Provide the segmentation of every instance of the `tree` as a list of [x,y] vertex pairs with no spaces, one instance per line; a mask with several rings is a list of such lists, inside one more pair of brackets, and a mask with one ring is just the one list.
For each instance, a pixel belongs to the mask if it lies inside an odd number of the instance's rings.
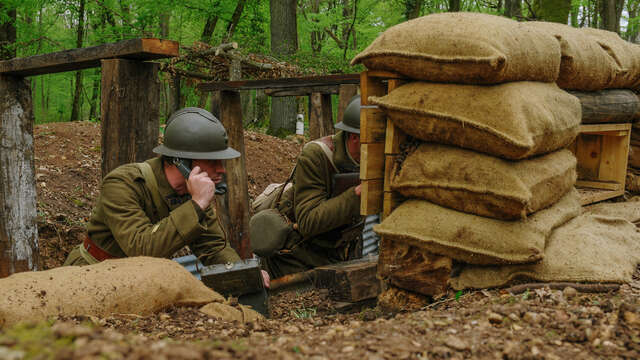
[[538,20],[567,24],[569,14],[571,10],[571,0],[535,0],[533,4],[533,8],[535,16]]
[[16,57],[16,52],[15,43],[17,38],[16,21],[17,13],[15,7],[10,7],[3,3],[0,3],[0,59],[10,59]]
[[461,9],[461,0],[449,0],[449,11],[452,12],[459,12]]
[[[271,50],[274,56],[286,56],[296,54],[298,47],[297,18],[296,14],[297,0],[270,0],[270,18]],[[295,132],[296,114],[297,110],[295,98],[289,97],[277,97],[272,99],[272,108],[270,120],[270,134],[276,134],[291,133]]]
[[522,0],[505,0],[505,5],[504,3],[505,11],[505,16],[511,18],[521,18],[522,16]]
[[600,0],[599,6],[600,18],[601,16],[600,28],[611,31],[615,32],[619,32],[620,24],[620,20],[622,9],[624,4],[624,0]]
[[[422,9],[424,5],[424,0],[404,0],[404,14],[406,19],[408,20],[416,18],[420,16]],[[454,2],[457,0],[449,0]],[[458,3],[459,6],[459,0]]]
[[[72,110],[71,114],[70,121],[76,121],[80,120],[80,111],[82,96],[82,87],[83,71],[76,71],[75,80],[75,89],[72,104]],[[77,38],[76,39],[76,48],[82,48],[83,44],[84,35],[85,17],[85,0],[79,0],[78,13]]]

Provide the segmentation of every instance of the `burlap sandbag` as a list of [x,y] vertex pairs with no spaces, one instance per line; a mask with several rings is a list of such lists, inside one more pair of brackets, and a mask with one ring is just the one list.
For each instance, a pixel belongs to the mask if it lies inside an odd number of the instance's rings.
[[504,286],[516,280],[549,282],[556,281],[585,282],[606,282],[621,283],[630,281],[638,263],[640,263],[640,235],[634,225],[621,218],[612,218],[585,214],[555,230],[549,239],[543,260],[539,264],[495,266],[466,266],[457,277],[453,277],[450,281],[452,287],[457,290],[468,288],[487,288]]
[[640,203],[636,201],[627,201],[618,203],[604,202],[584,207],[584,214],[598,215],[608,217],[622,218],[632,223],[640,222]]
[[578,31],[582,31],[595,39],[605,51],[607,51],[616,62],[620,68],[620,70],[608,86],[608,88],[635,89],[640,86],[640,45],[634,44],[622,39],[617,33],[605,30],[590,28],[582,28]]
[[630,170],[633,170],[631,169],[627,169],[627,173],[625,181],[625,190],[630,192],[632,194],[640,194],[640,176],[635,172]]
[[411,78],[437,82],[446,82],[470,84],[490,84],[525,80],[547,82],[552,82],[557,79],[560,62],[560,46],[554,37],[507,18],[485,14],[457,12],[434,14],[411,20],[389,28],[379,36],[362,52],[352,60],[352,64],[363,63],[368,69],[393,71]]
[[485,264],[530,263],[542,259],[546,240],[553,229],[578,215],[581,210],[578,191],[572,190],[550,208],[537,212],[525,220],[515,221],[504,221],[460,212],[443,207],[424,200],[407,200],[396,209],[380,224],[374,227],[375,231],[391,241],[404,243],[423,248],[432,253],[447,256],[453,259],[472,264]]
[[395,124],[410,135],[423,140],[453,145],[509,159],[515,160],[554,151],[570,144],[576,138],[581,120],[581,105],[577,98],[560,89],[554,83],[519,82],[490,86],[457,85],[416,82],[401,86],[384,97],[370,97],[371,101],[381,107],[390,117]]
[[630,145],[628,166],[635,168],[640,168],[640,141],[633,140]]
[[116,313],[147,315],[172,305],[202,305],[212,302],[223,302],[224,298],[198,280],[178,263],[167,259],[144,257],[132,257],[115,260],[108,260],[94,265],[61,267],[46,271],[18,273],[0,280],[0,327],[9,326],[21,321],[40,321],[52,316],[91,315],[101,317]]
[[621,70],[614,58],[605,51],[593,37],[582,31],[564,24],[548,22],[523,22],[522,26],[531,27],[555,37],[560,44],[562,57],[559,75],[557,82],[558,86],[565,89],[592,91],[607,89]]
[[232,306],[226,303],[213,302],[203,306],[200,310],[201,312],[211,317],[228,321],[237,321],[243,323],[255,322],[256,321],[263,318],[263,316],[254,310],[246,306],[238,304],[237,306]]
[[551,205],[556,202],[572,188],[576,180],[576,158],[570,151],[565,149],[537,157],[519,161],[511,161],[455,147],[432,143],[423,143],[405,159],[399,172],[392,177],[391,187],[406,197],[425,199],[440,205],[468,213],[506,220],[515,220]]

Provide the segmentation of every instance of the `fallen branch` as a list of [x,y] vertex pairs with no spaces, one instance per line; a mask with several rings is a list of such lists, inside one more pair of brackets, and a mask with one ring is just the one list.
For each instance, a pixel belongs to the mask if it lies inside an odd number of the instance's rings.
[[599,293],[616,291],[620,288],[620,284],[589,284],[566,282],[553,282],[549,283],[531,283],[516,285],[505,290],[515,295],[525,292],[527,290],[538,289],[547,287],[554,290],[562,290],[567,287],[571,287],[582,293]]

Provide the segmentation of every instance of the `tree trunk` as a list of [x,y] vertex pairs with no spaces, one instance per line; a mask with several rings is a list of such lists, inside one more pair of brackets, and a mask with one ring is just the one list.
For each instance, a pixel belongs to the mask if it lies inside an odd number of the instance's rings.
[[535,14],[538,20],[567,24],[569,14],[571,10],[571,0],[535,0],[534,5]]
[[160,37],[163,39],[167,39],[169,36],[170,14],[171,13],[164,13],[160,15]]
[[[77,71],[75,75],[75,89],[72,104],[72,109],[71,114],[70,121],[76,121],[80,120],[80,116],[82,97],[83,74],[82,71]],[[85,15],[85,0],[79,0],[78,20],[77,35],[76,44],[76,48],[82,48],[83,44],[84,31]]]
[[[218,20],[218,16],[208,15],[207,19],[201,35],[201,42],[209,44],[210,43]],[[200,94],[198,104],[199,107],[204,108],[206,105],[209,98],[210,94],[209,92],[204,92]]]
[[452,12],[459,12],[461,9],[461,0],[449,0],[449,11]]
[[[17,34],[15,25],[16,19],[17,14],[16,9],[10,9],[6,11],[9,18],[7,22],[0,24],[0,59],[10,59],[16,57],[16,52],[15,43]],[[0,10],[6,9],[6,5],[0,3]]]
[[518,18],[522,17],[522,0],[505,0],[505,16],[511,18]]
[[344,111],[352,98],[357,95],[358,89],[358,85],[352,84],[344,84],[339,86],[339,93],[338,112],[336,122],[339,122],[343,120]]
[[[311,31],[310,33],[311,41],[310,41],[312,52],[315,55],[319,54],[322,48],[322,42],[324,38],[324,32],[320,31]],[[320,0],[311,0],[311,13],[315,14],[319,14],[320,4]],[[311,21],[316,23],[320,20],[315,19],[311,19]]]
[[264,89],[257,89],[256,92],[256,122],[259,124],[265,124],[269,117],[269,97],[265,95]]
[[[298,47],[298,43],[296,9],[297,0],[270,0],[270,19],[271,47],[272,53],[276,56],[289,55],[296,54]],[[282,135],[295,132],[296,112],[295,98],[283,97],[281,98],[273,98],[269,133],[276,135]]]
[[97,112],[98,108],[100,88],[100,69],[95,69],[95,75],[92,87],[91,106],[90,105],[89,118],[91,120],[100,120]]
[[312,93],[309,97],[309,133],[311,138],[314,139],[320,138],[325,136],[333,134],[333,126],[331,96],[330,94]]
[[34,121],[29,84],[25,79],[6,76],[0,76],[0,210],[0,266],[0,279],[16,272],[35,270],[39,269],[36,199],[36,193],[34,169],[33,125]]
[[407,20],[413,19],[419,17],[421,13],[421,11],[424,5],[424,0],[405,0],[405,10],[404,8],[405,13],[404,14]]
[[224,38],[223,43],[227,42],[232,38],[238,23],[239,23],[245,4],[247,0],[238,0],[236,7],[232,16],[231,20],[228,25],[226,30],[226,34]]
[[[626,39],[629,41],[638,44],[638,25],[637,21],[629,21],[626,32]],[[629,19],[635,19],[638,15],[638,3],[632,4],[628,3],[628,9]]]
[[600,7],[600,16],[602,20],[599,28],[610,31],[617,32],[619,31],[619,27],[616,22],[617,18],[616,5],[616,0],[601,0]]

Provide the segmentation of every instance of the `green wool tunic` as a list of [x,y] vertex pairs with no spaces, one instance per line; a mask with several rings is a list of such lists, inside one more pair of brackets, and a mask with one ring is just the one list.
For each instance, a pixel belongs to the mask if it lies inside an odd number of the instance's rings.
[[[213,203],[204,211],[188,196],[180,196],[170,186],[164,173],[162,161],[159,157],[145,161],[150,165],[158,185],[158,190],[165,206],[163,209],[157,209],[153,202],[151,193],[137,164],[125,164],[110,172],[103,180],[99,198],[87,228],[88,235],[96,245],[115,257],[147,256],[168,258],[187,244],[205,265],[239,261],[239,256],[227,243],[215,212]],[[80,243],[69,255],[64,265],[85,265],[89,263]]]
[[[349,245],[342,242],[342,230],[360,221],[360,198],[355,192],[355,186],[332,198],[332,177],[335,172],[328,161],[325,154],[319,145],[312,142],[307,144],[299,155],[293,180],[294,196],[293,202],[295,221],[298,225],[298,236],[288,240],[285,252],[262,260],[271,277],[276,278],[288,274],[307,270],[319,266],[346,260]],[[333,162],[341,173],[359,171],[359,164],[352,159],[346,148],[347,133],[340,131],[332,136],[334,146]]]

